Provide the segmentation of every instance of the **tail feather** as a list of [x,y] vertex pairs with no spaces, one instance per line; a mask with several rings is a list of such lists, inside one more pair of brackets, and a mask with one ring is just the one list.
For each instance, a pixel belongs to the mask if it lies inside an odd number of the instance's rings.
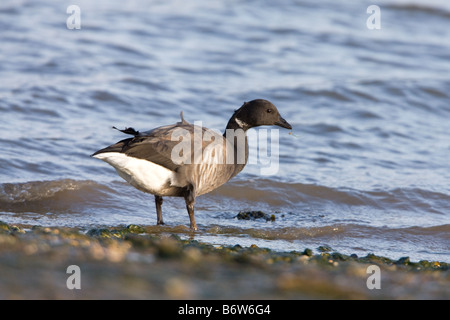
[[180,112],[181,124],[189,124],[189,122],[184,119],[183,115],[183,111]]
[[[109,152],[122,152],[124,147],[127,146],[130,141],[134,139],[135,138],[129,138],[122,140],[112,145],[97,151],[90,156],[94,157],[99,154]],[[128,134],[132,135],[136,137],[139,135],[139,131],[138,131],[133,128],[126,128],[123,130],[121,130],[113,126],[113,128],[126,134]]]
[[113,125],[113,129],[115,129],[122,132],[126,134],[128,134],[132,135],[137,136],[139,135],[139,131],[135,130],[136,129],[129,127],[131,128],[126,128],[123,130],[119,129],[114,126]]
[[94,157],[99,154],[109,152],[123,152],[123,148],[128,145],[129,142],[135,138],[128,138],[123,140],[122,140],[112,145],[105,148],[99,150],[92,154],[91,157]]

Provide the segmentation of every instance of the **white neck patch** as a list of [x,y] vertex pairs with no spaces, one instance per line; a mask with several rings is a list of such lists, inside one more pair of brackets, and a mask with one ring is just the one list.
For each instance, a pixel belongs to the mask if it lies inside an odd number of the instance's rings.
[[239,118],[235,118],[236,123],[238,124],[240,128],[244,129],[244,127],[248,127],[248,124],[243,121],[242,122]]

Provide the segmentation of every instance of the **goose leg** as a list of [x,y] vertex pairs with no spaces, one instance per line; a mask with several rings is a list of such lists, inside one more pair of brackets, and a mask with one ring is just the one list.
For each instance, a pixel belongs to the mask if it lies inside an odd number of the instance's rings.
[[157,216],[157,225],[162,225],[164,224],[162,214],[162,208],[163,198],[160,196],[155,195],[155,200]]
[[194,214],[195,194],[195,189],[193,185],[189,186],[184,196],[186,204],[187,211],[188,211],[190,222],[190,228],[195,231],[199,229],[198,228],[196,224]]
[[198,228],[195,221],[194,212],[194,204],[188,204],[186,205],[190,220],[190,228],[195,231],[199,229]]

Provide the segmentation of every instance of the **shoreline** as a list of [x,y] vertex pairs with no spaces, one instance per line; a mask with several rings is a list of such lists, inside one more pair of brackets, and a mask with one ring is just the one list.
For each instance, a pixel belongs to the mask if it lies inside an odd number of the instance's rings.
[[[370,254],[364,257],[341,254],[326,246],[320,246],[316,252],[306,247],[303,251],[276,251],[255,246],[243,247],[238,244],[231,246],[216,246],[191,239],[185,227],[175,227],[139,226],[135,225],[95,228],[84,231],[78,228],[11,225],[0,222],[0,299],[450,299],[450,265],[444,262],[426,261],[413,262],[406,257],[395,260]],[[67,269],[73,265],[78,266],[80,271],[81,289],[69,289],[67,285],[71,274]],[[379,283],[380,289],[369,287]],[[186,235],[188,239],[181,239],[180,234]]]

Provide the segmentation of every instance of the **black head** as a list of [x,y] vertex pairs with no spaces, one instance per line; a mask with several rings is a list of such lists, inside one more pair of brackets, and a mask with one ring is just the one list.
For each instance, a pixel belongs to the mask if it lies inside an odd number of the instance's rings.
[[292,129],[291,125],[284,119],[282,118],[277,109],[271,102],[263,99],[257,99],[249,102],[245,102],[239,109],[235,111],[233,115],[228,124],[227,128],[232,129],[242,128],[243,130],[247,130],[254,127],[265,125],[276,125],[288,129]]

